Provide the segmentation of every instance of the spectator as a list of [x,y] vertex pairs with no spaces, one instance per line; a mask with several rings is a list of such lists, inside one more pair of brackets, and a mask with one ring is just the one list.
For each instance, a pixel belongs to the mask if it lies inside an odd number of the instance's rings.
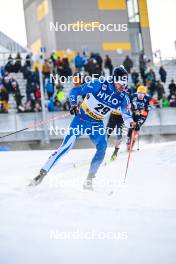
[[128,87],[128,91],[130,95],[133,95],[136,91],[136,85],[134,83],[130,83],[132,84]]
[[35,104],[34,111],[37,112],[41,112],[42,109],[41,104],[41,96],[40,89],[38,86],[35,92]]
[[32,69],[31,68],[32,57],[31,54],[27,54],[25,60],[25,64],[28,68]]
[[9,107],[8,103],[9,99],[8,91],[6,89],[3,84],[4,83],[0,81],[0,113],[8,113],[8,109]]
[[5,66],[5,71],[9,73],[13,72],[14,70],[13,59],[11,55],[11,53],[8,58],[8,61],[6,65]]
[[79,52],[78,52],[74,60],[76,71],[78,71],[79,72],[83,66],[84,64],[83,58],[80,56]]
[[172,79],[170,84],[169,85],[168,89],[169,89],[170,94],[172,95],[176,94],[176,85],[173,79]]
[[170,102],[170,106],[172,107],[176,107],[176,95],[171,95],[169,102]]
[[55,110],[53,97],[51,97],[49,98],[48,107],[48,111],[50,112],[54,112],[54,110]]
[[21,61],[22,59],[20,53],[17,53],[17,55],[15,59],[14,70],[15,73],[17,73],[21,71],[22,69]]
[[10,93],[14,92],[14,90],[11,85],[11,79],[10,75],[6,73],[3,79],[3,82],[6,89],[8,93]]
[[31,72],[31,68],[28,66],[27,66],[26,62],[22,68],[23,78],[27,80]]
[[161,104],[163,108],[166,108],[170,106],[170,104],[168,98],[164,95],[162,99],[162,100]]
[[161,100],[162,99],[164,94],[165,94],[164,86],[163,85],[160,81],[161,80],[158,80],[156,85],[156,89],[158,96],[158,100]]
[[146,81],[155,81],[156,80],[156,76],[154,70],[153,72],[153,68],[152,70],[151,68],[147,70],[145,74],[145,77]]
[[128,55],[127,55],[124,61],[123,60],[123,64],[125,68],[130,75],[131,71],[131,70],[133,66],[133,62]]
[[135,85],[136,87],[139,82],[139,74],[134,67],[132,74],[131,72],[131,75],[132,81]]
[[0,66],[0,78],[4,78],[5,74],[5,67],[4,66]]
[[35,105],[34,101],[35,103],[34,96],[33,94],[29,94],[29,98],[28,96],[27,101],[25,105],[25,112],[34,112],[34,106]]
[[67,79],[67,77],[72,75],[72,70],[71,70],[69,62],[67,57],[65,55],[62,61],[63,70],[62,75],[66,77]]
[[95,77],[99,77],[101,74],[101,72],[99,66],[97,64],[96,60],[92,58],[89,58],[88,63],[86,69],[90,77],[91,76],[96,74],[97,76]]
[[144,86],[146,83],[146,79],[145,72],[147,67],[146,62],[146,61],[145,57],[144,52],[141,52],[140,56],[139,57],[139,65],[141,77],[143,81]]
[[61,77],[62,73],[63,67],[62,59],[61,61],[60,57],[58,57],[55,63],[56,69],[56,70],[59,76],[60,75]]
[[167,72],[166,71],[163,66],[160,66],[159,72],[160,76],[160,78],[161,82],[166,83]]
[[20,91],[19,86],[16,80],[12,79],[11,84],[11,85],[13,89],[14,98],[16,102],[17,113],[18,112],[24,112],[24,108],[22,104],[22,98],[25,96],[22,96]]
[[18,88],[15,92],[15,95],[14,95],[16,103],[17,111],[18,113],[23,112],[25,111],[25,107],[24,109],[22,102],[22,98],[25,96],[22,96],[19,89]]
[[41,110],[41,100],[39,96],[38,98],[39,94],[40,94],[38,88],[35,93],[31,93],[26,103],[25,110],[25,112],[40,112]]
[[63,104],[63,111],[69,111],[70,107],[70,105],[69,98],[66,98],[65,102]]
[[83,57],[82,55],[84,69],[85,71],[85,68],[88,62],[88,58],[86,53],[87,52],[83,51]]
[[41,95],[40,88],[38,86],[37,89],[36,88],[34,95],[35,93],[35,99],[40,101],[41,99]]
[[50,59],[55,67],[57,59],[57,54],[55,50],[53,50],[50,56]]
[[65,98],[65,95],[63,90],[59,89],[56,94],[55,99],[55,104],[57,111],[61,111],[62,110],[62,106],[64,102]]
[[32,73],[32,77],[31,75],[32,81],[36,83],[36,85],[39,85],[40,84],[39,71],[38,67],[35,67],[33,72]]
[[50,79],[48,79],[45,85],[45,89],[47,93],[48,97],[49,100],[50,98],[51,97],[52,97],[54,93],[54,85],[51,81],[50,83]]
[[97,54],[94,54],[94,57],[97,63],[97,68],[100,75],[101,75],[102,71],[102,68],[103,60],[99,53],[95,53]]
[[112,76],[113,68],[112,62],[109,56],[110,55],[105,55],[104,66],[104,68],[109,70],[109,75]]
[[19,89],[19,85],[17,81],[13,78],[11,80],[11,90],[14,95],[17,89],[18,91]]
[[46,59],[45,58],[44,63],[42,67],[42,72],[44,76],[45,80],[46,79],[50,77],[51,70],[51,66],[48,60]]
[[149,94],[152,98],[157,90],[156,85],[156,81],[154,80],[150,81],[148,81],[147,84],[148,89],[149,93]]

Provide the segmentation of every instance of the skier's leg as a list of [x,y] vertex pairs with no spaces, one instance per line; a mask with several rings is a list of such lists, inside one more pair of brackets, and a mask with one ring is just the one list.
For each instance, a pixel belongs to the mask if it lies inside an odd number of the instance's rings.
[[[139,132],[142,126],[145,122],[146,121],[146,117],[139,117],[136,122],[137,122],[137,125],[135,129],[134,139],[133,146],[136,141],[138,138],[138,146],[139,144]],[[139,150],[139,145],[138,148]]]
[[105,132],[104,126],[102,125],[99,126],[104,129],[104,134],[100,134],[99,131],[97,131],[94,133],[90,135],[90,138],[95,145],[96,143],[96,152],[91,162],[91,163],[88,175],[86,180],[83,186],[84,189],[93,190],[92,184],[92,180],[95,176],[96,173],[104,158],[107,146],[107,136]]
[[75,142],[84,130],[84,124],[81,122],[80,121],[79,115],[73,119],[73,120],[70,126],[69,131],[64,140],[62,144],[58,149],[58,150],[53,153],[45,164],[41,169],[39,174],[34,178],[30,184],[31,186],[39,184],[50,170],[64,154],[65,154],[74,146]]
[[116,159],[118,151],[119,151],[122,140],[123,126],[124,122],[122,116],[120,116],[122,115],[118,116],[116,124],[117,126],[116,138],[115,147],[114,151],[111,157],[111,159],[112,161]]
[[78,137],[73,134],[69,133],[71,134],[69,134],[65,137],[63,142],[61,146],[50,156],[47,162],[46,162],[42,168],[43,170],[47,171],[47,174],[53,166],[57,163],[59,159],[67,153],[74,145],[76,141],[76,140]]
[[[101,133],[98,131],[97,131],[92,135],[90,135],[90,138],[92,141],[96,146],[96,152],[91,162],[90,168],[89,171],[88,177],[95,177],[95,175],[105,156],[106,151],[107,147],[107,137],[106,133]],[[98,128],[103,128],[104,130],[104,126],[103,125]],[[102,129],[101,132],[103,131]]]
[[127,138],[127,142],[126,143],[127,145],[131,143],[130,142],[132,134],[132,129],[130,128],[128,129]]
[[113,131],[116,125],[116,116],[112,114],[111,115],[109,119],[106,127],[107,137],[109,138]]
[[122,141],[122,134],[118,135],[117,136],[115,146],[116,149],[120,149],[120,145]]
[[[48,173],[53,166],[57,163],[59,159],[65,155],[70,149],[72,149],[76,141],[79,137],[81,135],[80,126],[80,121],[79,116],[76,116],[73,120],[70,126],[68,134],[67,134],[62,143],[60,147],[50,156],[48,160],[44,165],[42,168],[44,170]],[[83,125],[82,122],[81,125]]]
[[137,122],[138,124],[138,130],[140,130],[141,126],[145,123],[146,119],[146,117],[140,117]]

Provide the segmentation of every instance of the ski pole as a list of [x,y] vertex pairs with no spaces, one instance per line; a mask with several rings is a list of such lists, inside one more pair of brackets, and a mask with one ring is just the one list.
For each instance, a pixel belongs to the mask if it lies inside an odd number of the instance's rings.
[[36,128],[37,128],[43,125],[47,125],[50,122],[58,119],[62,119],[69,116],[71,114],[69,113],[66,114],[61,116],[55,116],[51,118],[49,118],[43,121],[40,121],[36,124],[29,125],[28,127],[18,130],[15,131],[2,136],[0,136],[0,139],[16,134],[24,131],[29,129]]
[[24,131],[29,129],[29,127],[27,127],[20,130],[16,130],[15,132],[12,132],[2,136],[0,136],[0,139],[10,136],[14,134],[16,134]]
[[127,161],[125,174],[123,183],[125,183],[128,170],[130,158],[131,157],[131,153],[133,144],[135,134],[135,130],[133,129],[130,143],[130,148],[128,153],[128,157]]
[[139,151],[140,150],[139,147],[140,138],[139,137],[139,132],[138,135],[138,143],[137,150]]

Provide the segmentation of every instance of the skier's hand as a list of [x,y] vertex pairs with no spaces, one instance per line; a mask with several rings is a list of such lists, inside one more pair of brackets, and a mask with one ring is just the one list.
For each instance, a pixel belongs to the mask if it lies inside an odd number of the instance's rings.
[[142,116],[147,117],[148,115],[148,111],[144,110],[142,110],[141,113]]
[[140,125],[137,121],[135,128],[136,131],[139,131],[140,129]]
[[71,105],[70,110],[70,114],[73,115],[77,115],[79,113],[79,109],[77,105]]
[[133,122],[130,123],[130,128],[135,129],[136,127],[136,125],[137,123],[133,121]]
[[140,116],[141,114],[140,110],[135,110],[135,115]]

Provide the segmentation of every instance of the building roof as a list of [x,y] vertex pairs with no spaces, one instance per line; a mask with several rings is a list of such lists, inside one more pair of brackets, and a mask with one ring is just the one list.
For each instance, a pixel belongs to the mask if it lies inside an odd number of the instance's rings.
[[16,52],[24,53],[29,52],[28,49],[27,49],[23,47],[15,41],[6,35],[1,31],[0,32],[0,52],[1,52],[18,53]]

